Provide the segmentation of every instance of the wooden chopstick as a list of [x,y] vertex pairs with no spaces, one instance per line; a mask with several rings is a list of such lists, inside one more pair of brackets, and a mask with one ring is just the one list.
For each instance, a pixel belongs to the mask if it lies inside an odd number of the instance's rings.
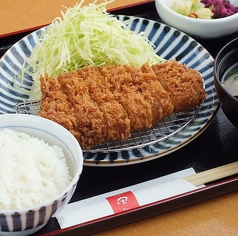
[[217,180],[227,177],[237,174],[238,174],[238,161],[236,162],[235,162],[218,167],[205,171],[189,176],[185,177],[184,179],[196,186],[200,186],[200,185],[204,184]]

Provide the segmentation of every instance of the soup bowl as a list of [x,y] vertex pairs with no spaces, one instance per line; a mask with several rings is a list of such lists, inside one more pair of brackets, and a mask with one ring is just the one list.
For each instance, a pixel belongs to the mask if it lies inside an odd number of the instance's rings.
[[[220,50],[215,59],[214,66],[214,76],[215,86],[220,104],[223,111],[226,116],[234,126],[238,128],[238,81],[237,76],[235,79],[233,72],[238,69],[238,37],[226,44],[221,50]],[[233,80],[232,83],[229,82],[230,79]],[[230,83],[232,86],[229,86]]]

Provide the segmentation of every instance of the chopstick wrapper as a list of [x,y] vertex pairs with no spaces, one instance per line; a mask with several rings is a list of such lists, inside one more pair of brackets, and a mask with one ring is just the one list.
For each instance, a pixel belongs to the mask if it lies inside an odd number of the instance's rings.
[[86,199],[68,204],[65,208],[62,209],[56,217],[62,230],[64,228],[65,228],[97,219],[115,214],[124,211],[131,209],[161,200],[203,187],[204,185],[197,187],[182,178],[195,174],[194,168],[190,168],[175,173],[151,180],[127,187]]

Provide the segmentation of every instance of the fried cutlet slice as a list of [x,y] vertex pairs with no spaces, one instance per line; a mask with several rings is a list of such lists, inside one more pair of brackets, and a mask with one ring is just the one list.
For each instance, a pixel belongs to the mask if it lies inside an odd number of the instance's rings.
[[99,70],[102,75],[108,82],[110,91],[114,93],[114,98],[119,102],[127,113],[130,121],[130,127],[131,131],[136,130],[144,130],[150,128],[152,125],[151,105],[143,98],[143,96],[136,86],[135,87],[133,83],[133,79],[129,73],[125,69],[122,65],[111,65],[107,66],[99,67]]
[[108,140],[106,139],[107,135],[106,128],[107,128],[103,113],[99,110],[98,105],[93,102],[88,94],[86,94],[82,96],[78,95],[73,98],[72,102],[74,107],[75,116],[76,116],[78,120],[77,124],[82,137],[80,144],[82,145],[83,149],[91,149],[92,146],[106,142]]
[[40,106],[40,110],[38,113],[39,116],[47,118],[58,123],[63,126],[68,130],[79,140],[80,140],[80,134],[77,129],[77,120],[67,100],[67,99],[66,95],[62,93],[60,84],[58,82],[57,78],[51,77],[53,78],[50,78],[46,75],[45,77],[40,79],[41,83],[42,96]]
[[85,67],[77,72],[84,78],[85,83],[89,90],[89,94],[91,98],[97,105],[102,113],[103,113],[107,128],[106,129],[106,141],[114,141],[126,139],[131,136],[130,131],[130,121],[128,116],[126,112],[120,103],[116,100],[114,95],[109,88],[111,86],[106,79],[102,76],[97,67]]
[[61,74],[58,78],[60,84],[62,89],[67,97],[68,100],[73,110],[75,117],[77,117],[77,128],[81,135],[79,142],[83,149],[89,149],[93,146],[97,144],[104,143],[106,140],[106,124],[103,113],[100,110],[96,103],[91,99],[88,91],[88,87],[86,85],[84,80],[75,72],[72,77],[67,75],[67,73],[64,74]]
[[126,71],[130,73],[133,79],[134,85],[141,93],[144,99],[151,104],[152,115],[152,124],[154,125],[158,123],[161,119],[173,113],[173,105],[171,100],[170,95],[162,86],[160,82],[158,80],[154,72],[147,62],[141,68],[137,68],[132,66],[125,66]]
[[188,68],[186,65],[178,63],[176,60],[171,61],[173,62],[167,61],[164,63],[156,64],[152,66],[152,68],[165,90],[166,90],[170,93],[173,105],[174,105],[174,112],[186,111],[187,110],[195,107],[201,104],[204,99],[206,95],[205,90],[203,86],[203,82],[202,77],[198,71]]

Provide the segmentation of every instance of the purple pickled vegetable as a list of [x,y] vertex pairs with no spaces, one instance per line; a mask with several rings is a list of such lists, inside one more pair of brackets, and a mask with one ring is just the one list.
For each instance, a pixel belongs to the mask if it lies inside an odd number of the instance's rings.
[[214,18],[220,18],[232,15],[238,12],[238,7],[233,6],[228,0],[201,0],[202,3],[204,3],[206,8],[210,8],[214,14],[213,17]]

